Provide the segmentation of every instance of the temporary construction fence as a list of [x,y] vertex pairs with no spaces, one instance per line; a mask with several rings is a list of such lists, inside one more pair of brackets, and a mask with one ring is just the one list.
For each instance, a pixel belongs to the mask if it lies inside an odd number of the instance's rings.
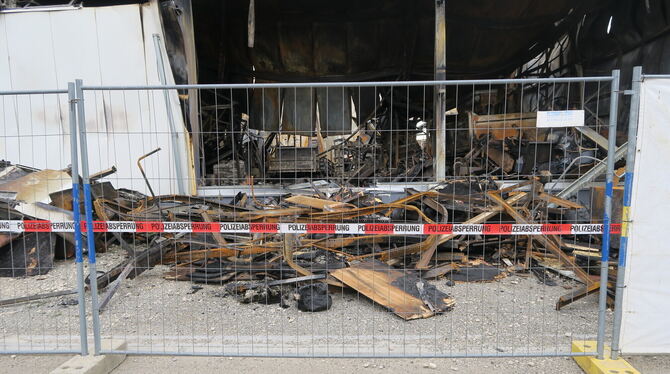
[[[84,275],[79,209],[71,208],[79,206],[77,140],[75,87],[72,83],[68,90],[45,90],[0,92],[1,131],[0,136],[0,283],[0,353],[87,353],[85,304],[83,283]],[[75,267],[70,266],[53,269],[55,261],[75,257]],[[70,222],[64,225],[44,225],[49,222]],[[41,307],[35,307],[34,303],[42,303]]]
[[[82,214],[83,226],[88,257],[92,328],[96,353],[308,357],[441,357],[602,355],[604,351],[608,284],[610,237],[618,237],[621,227],[612,224],[612,200],[615,163],[626,151],[616,143],[619,85],[618,71],[607,77],[449,81],[95,87],[76,82],[72,104],[80,137],[79,146],[73,148],[72,182],[72,211],[71,227],[58,220],[29,216],[39,222],[7,217],[8,231],[63,231],[80,235],[78,214]],[[201,100],[197,124],[173,110],[182,96],[196,94]],[[593,352],[571,353],[571,340],[598,340]],[[109,339],[125,339],[123,351],[102,344]],[[581,297],[598,292],[598,306]],[[84,204],[78,202],[80,177]]]
[[[607,165],[612,172],[616,143],[599,135],[604,120],[611,120],[608,134],[615,133],[618,77],[536,80],[280,84],[150,87],[82,87],[86,120],[80,119],[95,158],[90,170],[117,169],[108,179],[111,186],[93,198],[100,231],[117,231],[114,239],[108,234],[110,252],[118,240],[130,259],[104,271],[99,287],[120,274],[143,273],[137,281],[123,280],[131,288],[103,295],[104,309],[93,303],[93,313],[99,313],[99,337],[124,339],[133,353],[299,356],[440,356],[569,354],[571,339],[604,337],[606,288],[603,284],[598,312],[583,313],[592,322],[582,326],[555,309],[581,293],[577,282],[584,283],[583,295],[599,287],[589,272],[608,271],[607,261],[593,261],[593,246],[608,245],[608,212],[583,215],[612,205],[605,188],[588,190],[585,197],[569,200],[596,171],[581,179],[598,155],[610,154]],[[181,92],[199,90],[201,123],[170,119],[168,102]],[[106,141],[106,119],[126,121],[128,144]],[[565,282],[546,273],[551,268],[568,271],[571,290],[546,284]],[[446,97],[443,117],[425,110],[436,94]],[[543,286],[530,279],[499,278],[524,271],[537,272]],[[108,117],[88,115],[90,106],[107,103]],[[198,143],[192,158],[174,150],[188,143]],[[566,253],[569,244],[587,253],[581,258]],[[166,116],[169,131],[154,130]],[[202,198],[184,192],[200,187]],[[181,126],[201,127],[189,134]],[[576,189],[564,180],[578,180]]]
[[614,358],[622,352],[628,354],[664,354],[670,352],[670,341],[668,337],[667,320],[668,292],[666,286],[669,275],[664,270],[670,263],[666,242],[665,217],[665,205],[658,201],[668,195],[668,185],[665,181],[666,175],[658,175],[658,170],[663,170],[668,156],[667,110],[670,99],[670,75],[643,75],[640,66],[633,70],[633,93],[630,110],[629,141],[630,148],[627,153],[621,246],[619,256],[612,350]]

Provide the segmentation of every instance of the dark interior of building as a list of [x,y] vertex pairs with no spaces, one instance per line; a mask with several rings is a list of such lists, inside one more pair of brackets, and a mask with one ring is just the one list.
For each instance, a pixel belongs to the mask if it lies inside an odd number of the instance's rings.
[[[162,22],[175,83],[261,83],[407,81],[601,76],[610,75],[613,69],[621,69],[622,89],[627,89],[632,66],[641,65],[647,73],[668,72],[670,2],[666,0],[562,0],[550,2],[519,0],[505,2],[456,0],[386,1],[227,0],[161,0]],[[392,87],[275,88],[190,90],[181,92],[187,125],[193,136],[197,175],[201,184],[221,185],[241,182],[245,178],[295,180],[305,174],[361,185],[376,181],[416,181],[433,179],[436,148],[436,87],[432,85],[405,86],[400,84]],[[608,88],[595,84],[573,85],[565,84],[503,85],[469,84],[442,87],[446,117],[446,157],[446,175],[458,175],[458,165],[469,162],[473,148],[491,137],[472,137],[472,127],[486,115],[514,116],[518,119],[540,110],[583,109],[588,126],[606,131],[609,101]],[[536,139],[493,139],[495,148],[512,161],[480,164],[482,174],[523,175],[543,169],[561,175],[583,148],[597,149],[590,138],[583,144],[579,134]],[[82,1],[83,6],[104,6],[138,1]],[[618,137],[624,138],[628,113],[621,111]],[[61,1],[40,1],[44,5],[65,3]],[[439,38],[440,21],[444,26],[444,38]]]

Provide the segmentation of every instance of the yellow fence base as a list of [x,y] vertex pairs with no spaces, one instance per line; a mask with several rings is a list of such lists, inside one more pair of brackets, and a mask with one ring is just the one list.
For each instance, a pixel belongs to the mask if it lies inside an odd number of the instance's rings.
[[[634,368],[625,360],[621,358],[614,360],[610,359],[611,352],[610,347],[605,346],[604,359],[600,360],[593,356],[574,357],[574,359],[586,374],[640,374],[640,372]],[[596,352],[597,341],[572,341],[572,352],[577,353]]]

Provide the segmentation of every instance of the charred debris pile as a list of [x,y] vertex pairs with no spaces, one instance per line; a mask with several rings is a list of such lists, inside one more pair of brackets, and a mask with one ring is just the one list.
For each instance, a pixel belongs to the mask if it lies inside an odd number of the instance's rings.
[[[225,90],[203,90],[199,92],[201,100],[199,130],[193,134],[197,157],[196,174],[201,185],[221,186],[245,183],[251,178],[267,184],[286,185],[322,179],[344,186],[367,187],[382,182],[427,182],[435,180],[433,165],[437,158],[435,113],[433,108],[434,92],[438,88],[445,93],[446,153],[443,160],[447,176],[490,177],[507,180],[524,179],[542,172],[549,173],[556,179],[575,179],[602,160],[607,153],[607,128],[608,88],[597,83],[502,84],[449,86],[402,86],[397,87],[328,87],[268,88]],[[554,111],[573,110],[582,112],[584,126],[548,128],[537,126],[537,111]]]
[[[601,235],[582,234],[488,235],[453,233],[437,235],[378,233],[369,234],[214,232],[175,231],[171,232],[99,232],[95,234],[96,251],[104,252],[118,245],[126,254],[126,259],[96,278],[99,289],[104,290],[102,308],[109,302],[120,283],[158,265],[168,266],[164,279],[193,282],[196,290],[203,284],[222,286],[223,293],[236,296],[243,302],[276,302],[286,306],[292,302],[285,295],[293,295],[300,310],[314,311],[327,310],[333,303],[328,289],[339,288],[353,289],[405,319],[425,318],[454,309],[457,301],[434,286],[442,282],[450,286],[461,282],[490,282],[512,274],[535,277],[547,286],[579,282],[579,286],[557,301],[557,309],[597,290]],[[305,184],[285,195],[274,197],[258,197],[253,193],[239,193],[234,199],[175,195],[147,196],[139,192],[115,187],[103,179],[117,170],[111,167],[92,176],[94,220],[107,222],[234,223],[359,224],[465,224],[510,223],[521,224],[590,223],[597,221],[591,210],[561,193],[550,194],[551,174],[505,185],[488,176],[456,177],[425,191],[405,188],[404,197],[386,203],[371,190],[327,182]],[[72,220],[72,195],[70,170],[39,170],[3,161],[0,182],[0,220],[10,220],[63,222]],[[31,232],[15,233],[3,231],[0,235],[0,276],[13,277],[45,274],[53,267],[55,259],[66,260],[74,256],[74,236],[72,232]]]

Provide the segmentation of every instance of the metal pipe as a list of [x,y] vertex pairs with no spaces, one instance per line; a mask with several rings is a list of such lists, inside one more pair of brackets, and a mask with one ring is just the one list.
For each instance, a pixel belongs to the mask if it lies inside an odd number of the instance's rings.
[[69,94],[69,89],[51,89],[49,90],[30,90],[8,91],[0,91],[0,96],[5,95],[9,95],[13,96],[18,95],[29,95],[40,94],[38,95],[47,94]]
[[69,81],[68,86],[69,114],[70,137],[72,190],[72,199],[74,227],[75,249],[75,258],[77,282],[77,288],[79,315],[79,324],[81,351],[82,355],[88,355],[87,329],[85,303],[84,273],[83,262],[83,254],[82,237],[80,223],[79,181],[78,162],[77,125],[77,110],[78,100],[76,96],[75,84]]
[[632,197],[632,186],[635,158],[637,131],[639,118],[640,96],[640,92],[642,76],[642,66],[637,66],[633,68],[632,87],[632,92],[630,106],[628,137],[628,143],[629,145],[626,160],[626,165],[622,219],[622,227],[620,239],[619,257],[617,274],[613,330],[611,352],[611,358],[616,360],[620,353],[620,337],[622,317],[623,297],[628,240],[628,228],[631,223],[629,213]]
[[670,79],[670,74],[648,74],[650,75],[645,74],[641,76],[641,80],[652,79]]
[[[567,199],[573,196],[587,184],[592,181],[593,181],[603,173],[607,168],[607,162],[610,157],[608,156],[577,179],[572,182],[560,192],[556,196],[563,199]],[[614,153],[614,162],[619,161],[627,152],[627,143],[623,143]],[[553,184],[551,188],[553,190]],[[610,153],[608,149],[608,154]]]
[[603,236],[601,256],[601,263],[600,278],[598,326],[597,347],[598,359],[604,359],[604,344],[606,305],[610,242],[610,223],[612,207],[613,180],[614,172],[614,156],[616,145],[616,138],[618,107],[619,84],[620,70],[612,70],[612,76],[609,120],[607,169],[606,174],[605,205],[603,220]]
[[533,78],[515,79],[446,80],[438,81],[434,80],[424,81],[392,81],[370,82],[311,82],[289,83],[220,84],[198,84],[176,85],[148,85],[144,86],[138,85],[116,86],[83,86],[82,90],[154,90],[177,89],[250,89],[273,88],[310,88],[333,87],[393,87],[416,86],[433,86],[440,85],[449,86],[487,84],[485,85],[508,84],[558,83],[595,82],[612,82],[612,76],[606,76],[604,77],[591,77],[577,78],[573,77],[565,78]]
[[[346,354],[341,355],[325,354],[292,354],[280,353],[274,354],[253,352],[248,354],[231,351],[225,352],[224,356],[231,357],[297,358],[370,358],[368,359],[381,358],[385,359],[394,358],[478,358],[535,357],[594,357],[597,352],[571,353],[564,354],[552,352],[524,353],[498,354],[469,354],[465,353],[449,354],[428,354],[424,355],[404,354],[362,354],[358,355]],[[102,350],[101,354],[145,355],[163,356],[167,355],[172,356],[200,356],[204,357],[215,356],[222,356],[222,352],[202,351],[187,352],[179,351],[163,351],[141,350],[134,351],[128,350]]]
[[141,173],[150,192],[153,198],[155,198],[155,194],[150,184],[148,179],[142,166],[141,161],[150,156],[156,153],[162,149],[160,147],[138,158],[137,163],[138,168],[139,168]]
[[96,255],[93,227],[92,208],[88,159],[86,128],[84,98],[81,78],[75,81],[76,88],[78,111],[79,138],[81,151],[81,163],[86,221],[88,252],[89,275],[91,295],[92,318],[93,322],[94,340],[94,355],[100,354],[100,329],[97,282]]
[[19,13],[45,12],[62,11],[67,11],[78,10],[82,8],[81,4],[76,5],[61,5],[39,6],[34,6],[17,8],[5,9],[0,10],[0,14]]
[[75,354],[81,354],[81,351],[73,350],[64,350],[60,351],[46,350],[28,350],[30,351],[22,350],[1,350],[0,354],[5,355],[53,355],[58,354],[56,355]]

